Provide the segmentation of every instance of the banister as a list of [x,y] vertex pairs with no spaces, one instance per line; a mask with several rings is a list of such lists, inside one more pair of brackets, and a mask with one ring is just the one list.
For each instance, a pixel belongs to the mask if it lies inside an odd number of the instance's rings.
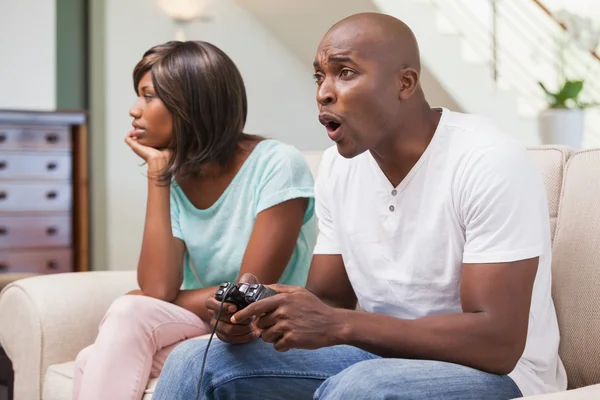
[[491,34],[492,46],[492,56],[493,78],[496,83],[498,80],[498,50],[497,31],[498,13],[496,0],[491,0],[492,14],[492,30]]
[[[534,4],[535,4],[546,14],[557,24],[564,30],[565,30],[566,32],[567,28],[564,24],[557,20],[552,11],[539,0],[532,0]],[[597,60],[600,61],[600,55],[594,50],[589,50],[590,54]]]

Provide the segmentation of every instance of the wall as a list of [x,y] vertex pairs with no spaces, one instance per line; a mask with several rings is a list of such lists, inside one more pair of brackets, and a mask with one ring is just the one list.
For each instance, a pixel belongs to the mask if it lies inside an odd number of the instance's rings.
[[108,162],[106,154],[106,73],[106,49],[105,45],[106,15],[106,5],[104,0],[96,0],[89,3],[89,29],[90,47],[89,55],[90,59],[88,75],[90,79],[89,84],[89,96],[88,100],[90,111],[90,148],[93,149],[90,154],[91,209],[91,225],[92,229],[90,240],[91,269],[107,269],[108,262],[107,249],[107,185],[106,174],[108,167]]
[[[331,26],[338,21],[350,15],[363,12],[381,12],[372,0],[344,0],[342,8],[340,1],[304,0],[295,2],[276,0],[236,0],[236,2],[253,15],[279,42],[296,55],[302,64],[312,68],[315,52],[322,37]],[[433,106],[441,106],[458,111],[463,111],[456,102],[440,84],[427,67],[423,66],[421,77],[421,82],[429,103]]]
[[464,112],[463,108],[459,106],[455,99],[441,86],[440,82],[436,79],[426,65],[421,65],[421,75],[420,77],[421,85],[426,96],[428,102],[431,107],[444,107],[451,110],[459,112]]
[[[162,14],[153,0],[106,0],[103,16],[104,20],[104,54],[95,54],[92,64],[102,63],[105,67],[105,99],[101,106],[92,102],[92,115],[103,106],[105,114],[105,129],[93,131],[98,147],[92,147],[94,158],[104,145],[105,175],[105,195],[98,192],[94,194],[96,222],[99,226],[94,228],[94,246],[101,244],[103,234],[106,244],[106,253],[102,248],[94,247],[94,269],[132,269],[136,267],[141,244],[147,188],[141,161],[122,141],[132,124],[128,112],[135,99],[131,75],[132,69],[145,50],[154,45],[174,38],[175,29],[169,18]],[[280,139],[305,150],[323,149],[330,144],[316,117],[315,90],[310,65],[303,65],[254,19],[231,0],[218,0],[206,11],[214,18],[212,23],[195,23],[187,28],[188,39],[200,39],[214,43],[231,56],[238,66],[246,82],[249,100],[249,115],[246,131]],[[98,72],[91,78],[102,80]],[[94,163],[97,169],[100,163]]]
[[61,109],[84,110],[88,109],[88,74],[87,55],[89,39],[88,0],[56,0],[56,108]]
[[0,109],[17,109],[50,110],[54,109],[56,94],[55,61],[56,45],[55,22],[55,0],[2,0],[0,6]]

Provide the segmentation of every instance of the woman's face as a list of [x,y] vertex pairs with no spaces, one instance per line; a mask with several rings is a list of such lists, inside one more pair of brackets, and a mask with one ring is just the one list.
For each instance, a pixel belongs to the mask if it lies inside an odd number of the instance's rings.
[[131,109],[130,114],[134,119],[132,123],[133,128],[131,135],[137,137],[137,141],[141,144],[150,147],[159,149],[166,148],[171,140],[173,132],[173,124],[172,115],[161,100],[157,95],[153,85],[151,72],[147,72],[140,81],[138,87],[138,91],[139,97]]

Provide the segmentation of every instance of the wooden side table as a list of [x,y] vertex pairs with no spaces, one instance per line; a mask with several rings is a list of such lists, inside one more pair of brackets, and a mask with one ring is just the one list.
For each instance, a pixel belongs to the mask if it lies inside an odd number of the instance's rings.
[[43,112],[0,110],[0,274],[28,273],[45,274],[88,270],[89,237],[88,154],[87,116],[84,112],[66,111]]

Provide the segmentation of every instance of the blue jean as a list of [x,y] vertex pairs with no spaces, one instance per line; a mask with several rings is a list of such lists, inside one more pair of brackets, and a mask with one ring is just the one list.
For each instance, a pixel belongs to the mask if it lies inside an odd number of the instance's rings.
[[[292,350],[280,353],[273,349],[272,345],[259,340],[243,345],[230,345],[214,339],[209,349],[201,391],[200,399],[259,399],[263,400],[300,399],[338,400],[365,399],[509,399],[521,397],[521,393],[511,378],[487,373],[459,365],[437,361],[398,359],[385,359],[351,346],[337,346],[315,350]],[[180,344],[167,358],[152,400],[195,400],[206,340],[192,340]]]

